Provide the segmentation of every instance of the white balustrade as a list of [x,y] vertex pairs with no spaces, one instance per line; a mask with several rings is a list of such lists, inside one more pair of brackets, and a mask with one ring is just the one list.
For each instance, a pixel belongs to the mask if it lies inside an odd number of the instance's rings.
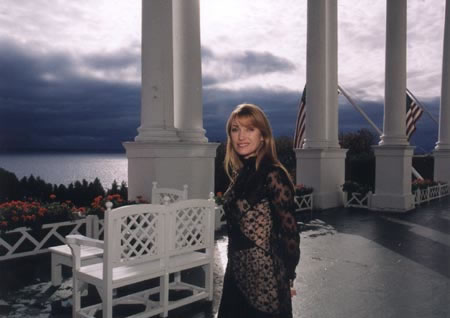
[[425,202],[429,202],[429,201],[441,198],[445,196],[449,195],[449,190],[448,183],[440,183],[434,186],[430,186],[425,189],[417,189],[414,196],[415,200],[415,205],[419,205]]
[[308,194],[300,196],[294,196],[294,201],[296,206],[295,211],[298,212],[308,210],[312,210],[313,208],[313,194],[311,193],[312,194]]
[[25,227],[20,227],[4,233],[0,238],[0,261],[6,260],[48,252],[49,247],[62,244],[66,244],[65,240],[65,236],[71,234],[84,234],[88,236],[92,236],[92,223],[98,221],[97,216],[90,216],[78,220],[61,222],[57,223],[44,224],[40,230],[36,232],[29,228]]
[[344,192],[345,196],[344,201],[344,206],[347,207],[366,208],[366,209],[370,208],[372,194],[371,190],[365,194],[363,194],[356,192],[352,192],[350,198],[348,196],[348,192]]

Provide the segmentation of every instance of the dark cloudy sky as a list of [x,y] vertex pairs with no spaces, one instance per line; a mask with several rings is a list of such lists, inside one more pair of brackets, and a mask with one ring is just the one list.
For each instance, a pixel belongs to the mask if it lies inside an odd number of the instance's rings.
[[[140,0],[78,0],[74,1],[52,0],[0,0],[0,151],[15,149],[75,149],[98,150],[122,149],[121,142],[134,140],[140,121]],[[260,105],[268,115],[276,135],[292,135],[299,97],[305,83],[306,57],[306,0],[226,0],[201,0],[202,47],[204,126],[210,141],[224,140],[224,124],[231,110],[239,103],[250,102]],[[382,127],[384,79],[385,1],[359,0],[339,0],[339,81],[377,124]],[[424,105],[437,117],[439,104],[442,55],[442,44],[444,13],[444,0],[408,0],[408,86]],[[429,151],[437,140],[437,126],[424,114],[411,143]],[[347,131],[370,127],[344,99],[340,97],[340,131]]]

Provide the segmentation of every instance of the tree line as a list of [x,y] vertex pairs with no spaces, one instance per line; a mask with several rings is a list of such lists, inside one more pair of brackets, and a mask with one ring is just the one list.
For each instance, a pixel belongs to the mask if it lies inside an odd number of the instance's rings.
[[0,202],[4,202],[14,200],[36,200],[41,202],[45,202],[60,201],[58,202],[70,201],[77,206],[89,206],[96,196],[103,196],[113,194],[120,194],[123,199],[127,201],[127,186],[124,181],[119,185],[115,180],[109,189],[104,189],[99,179],[95,178],[94,182],[89,182],[85,179],[71,183],[67,186],[63,184],[58,185],[47,183],[39,177],[35,177],[31,175],[28,177],[24,177],[19,180],[15,174],[0,167]]

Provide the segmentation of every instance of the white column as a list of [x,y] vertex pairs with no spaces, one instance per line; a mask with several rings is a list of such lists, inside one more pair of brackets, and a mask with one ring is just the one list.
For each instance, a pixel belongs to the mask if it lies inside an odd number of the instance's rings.
[[326,10],[327,15],[326,22],[328,47],[327,58],[328,70],[326,79],[327,95],[327,110],[328,114],[327,117],[328,121],[327,128],[328,126],[327,132],[328,146],[332,148],[340,148],[338,137],[338,95],[337,91],[338,83],[338,44],[337,1],[329,1]]
[[307,80],[306,91],[306,103],[307,107],[306,114],[305,141],[303,148],[320,148],[328,146],[327,133],[327,81],[328,71],[327,55],[328,51],[327,42],[327,0],[309,0],[307,12],[308,17],[307,22],[307,65],[306,76]]
[[342,206],[343,198],[340,186],[344,183],[346,149],[340,149],[338,141],[337,58],[337,0],[308,0],[307,43],[306,127],[305,136],[305,142],[302,149],[295,149],[297,162],[297,175],[296,182],[310,186],[314,188],[314,208],[323,209]]
[[385,94],[384,117],[383,135],[381,137],[380,145],[408,145],[406,134],[406,65],[407,7],[407,0],[387,0],[386,31],[385,86]]
[[406,68],[407,0],[387,0],[386,30],[385,91],[384,121],[383,132],[379,146],[374,147],[376,162],[375,191],[371,201],[371,209],[381,211],[404,212],[414,208],[413,196],[411,190],[411,168],[413,151],[414,147],[409,146],[406,136]]
[[[210,192],[214,190],[214,176],[216,148],[219,144],[207,142],[202,125],[201,68],[199,14],[199,3],[194,0],[142,0],[142,102],[141,125],[138,129],[139,133],[134,142],[123,142],[128,160],[128,198],[133,199],[140,196],[150,201],[152,184],[155,180],[162,187],[176,188],[181,189],[185,183],[189,185],[189,198],[208,198]],[[174,100],[178,101],[176,108],[176,116],[174,109]]]
[[450,38],[450,0],[446,0],[445,19],[443,51],[442,73],[441,92],[440,114],[439,121],[439,134],[434,153],[434,180],[441,181],[450,182]]
[[142,1],[142,74],[141,103],[141,124],[138,130],[138,136],[134,139],[137,141],[175,141],[179,140],[174,127],[173,100],[173,61],[171,52],[173,51],[172,20],[172,0],[157,0],[145,1]]
[[174,95],[175,125],[182,141],[203,142],[208,142],[203,128],[202,81],[201,56],[200,21],[200,9],[199,0],[174,0],[173,4],[174,52],[173,56],[174,60]]
[[438,141],[436,145],[436,150],[445,149],[450,150],[450,38],[450,1],[448,0],[446,2],[445,21],[443,51],[442,73],[441,92],[440,117],[439,118],[439,134]]

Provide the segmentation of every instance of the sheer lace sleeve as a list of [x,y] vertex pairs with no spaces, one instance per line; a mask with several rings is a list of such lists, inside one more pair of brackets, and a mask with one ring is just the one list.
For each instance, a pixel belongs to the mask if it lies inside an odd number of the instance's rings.
[[272,210],[275,225],[278,227],[278,238],[280,242],[282,256],[286,265],[287,273],[289,279],[296,279],[295,269],[300,259],[300,237],[294,214],[295,209],[294,200],[294,190],[291,183],[286,174],[281,168],[275,168],[277,169],[269,173],[267,178],[269,193],[269,197],[273,211]]

